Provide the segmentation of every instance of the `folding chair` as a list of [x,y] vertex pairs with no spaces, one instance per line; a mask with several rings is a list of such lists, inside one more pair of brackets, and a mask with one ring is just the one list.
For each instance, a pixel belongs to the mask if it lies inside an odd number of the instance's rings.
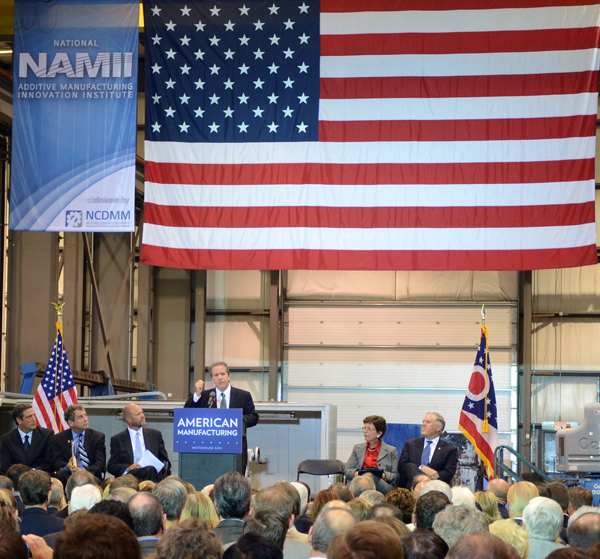
[[339,460],[330,460],[324,459],[322,460],[312,459],[301,461],[298,467],[297,480],[298,482],[300,474],[321,475],[330,475],[339,474],[344,475],[344,464]]

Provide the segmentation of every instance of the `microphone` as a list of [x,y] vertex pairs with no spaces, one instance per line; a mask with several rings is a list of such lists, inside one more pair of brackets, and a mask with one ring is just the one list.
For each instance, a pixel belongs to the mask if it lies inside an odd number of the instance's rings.
[[208,402],[207,407],[207,408],[211,408],[215,402],[215,391],[211,391]]

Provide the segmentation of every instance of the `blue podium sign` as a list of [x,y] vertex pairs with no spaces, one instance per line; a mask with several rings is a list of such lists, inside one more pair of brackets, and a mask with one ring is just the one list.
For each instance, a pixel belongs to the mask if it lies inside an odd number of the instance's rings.
[[181,453],[205,453],[228,454],[240,454],[242,450],[242,409],[185,408],[174,410],[174,451]]

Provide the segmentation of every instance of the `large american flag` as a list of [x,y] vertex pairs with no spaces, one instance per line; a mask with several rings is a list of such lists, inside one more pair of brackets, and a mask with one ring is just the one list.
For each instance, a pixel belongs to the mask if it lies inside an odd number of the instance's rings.
[[459,420],[459,428],[465,436],[474,446],[477,453],[486,468],[488,476],[494,476],[494,452],[498,444],[498,430],[496,401],[488,343],[488,329],[484,325],[481,330],[481,336],[479,348],[476,357],[472,374],[463,405]]
[[576,0],[343,0],[193,1],[145,0],[146,88],[146,185],[142,263],[173,267],[220,269],[326,269],[491,270],[556,268],[596,264],[594,181],[598,74],[599,3]]
[[62,339],[62,331],[58,329],[54,346],[43,378],[36,392],[33,402],[33,406],[38,424],[44,427],[52,429],[57,433],[70,428],[64,419],[64,410],[71,405],[77,403],[77,393],[76,388]]

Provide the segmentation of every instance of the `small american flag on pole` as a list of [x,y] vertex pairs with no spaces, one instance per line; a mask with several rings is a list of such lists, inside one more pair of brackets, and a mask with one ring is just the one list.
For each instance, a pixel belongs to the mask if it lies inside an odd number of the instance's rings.
[[477,453],[487,470],[488,476],[492,476],[494,471],[494,452],[498,443],[497,409],[488,344],[488,328],[482,325],[481,339],[469,385],[460,416],[459,423],[459,428],[465,436],[474,446]]
[[70,428],[64,419],[64,410],[71,405],[77,403],[77,395],[75,383],[72,375],[66,351],[63,346],[62,329],[59,325],[53,350],[47,366],[45,374],[38,388],[33,402],[33,406],[38,424],[43,427],[50,428],[57,432]]

